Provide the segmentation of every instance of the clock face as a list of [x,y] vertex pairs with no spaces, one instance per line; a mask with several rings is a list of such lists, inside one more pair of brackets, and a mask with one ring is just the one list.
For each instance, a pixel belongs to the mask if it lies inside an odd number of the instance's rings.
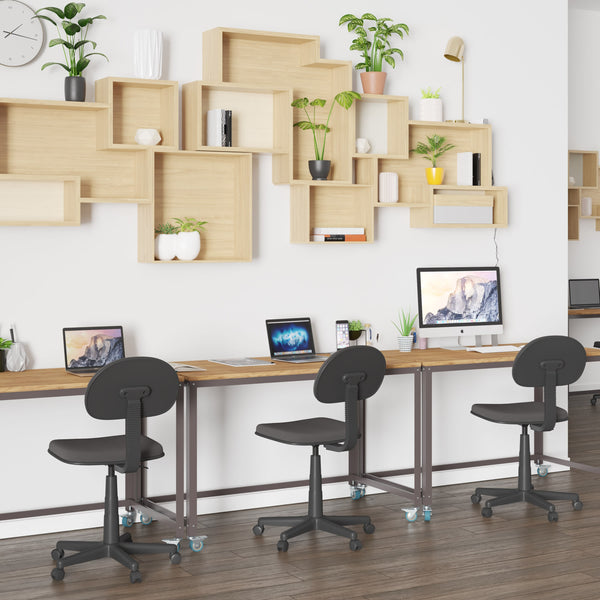
[[30,7],[16,0],[0,0],[0,65],[19,67],[29,62],[37,56],[43,44],[44,38],[42,23],[40,19],[34,18],[35,14]]

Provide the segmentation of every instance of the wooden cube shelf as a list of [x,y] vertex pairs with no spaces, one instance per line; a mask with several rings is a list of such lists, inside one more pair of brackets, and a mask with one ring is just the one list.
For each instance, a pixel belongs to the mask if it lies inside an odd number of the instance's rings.
[[139,205],[139,232],[138,241],[139,261],[154,262],[154,230],[156,225],[176,218],[191,217],[207,221],[206,230],[201,233],[202,245],[199,257],[193,262],[222,261],[250,261],[252,256],[252,155],[248,153],[223,153],[180,151],[169,151],[158,148],[153,152],[153,205]]
[[569,178],[573,177],[575,181],[574,183],[569,182],[569,187],[590,188],[598,188],[598,151],[581,151],[569,150],[568,159],[568,168]]
[[0,175],[0,226],[6,225],[71,226],[80,224],[80,177],[68,176],[10,175]]
[[153,80],[109,77],[96,81],[95,89],[96,99],[109,105],[110,111],[102,116],[98,140],[99,148],[113,148],[120,145],[135,146],[135,133],[140,128],[148,128],[157,129],[161,136],[160,146],[175,148],[179,148],[179,83],[174,81]]

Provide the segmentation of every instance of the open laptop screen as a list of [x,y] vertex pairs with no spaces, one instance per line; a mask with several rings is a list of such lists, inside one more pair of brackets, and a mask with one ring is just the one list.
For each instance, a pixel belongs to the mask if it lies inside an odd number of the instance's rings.
[[600,283],[598,279],[571,279],[569,282],[569,305],[571,308],[584,307],[600,307]]
[[291,356],[309,356],[315,354],[315,351],[310,318],[304,318],[268,320],[266,322],[271,358]]
[[121,326],[105,326],[101,327],[85,327],[63,328],[63,333],[65,364],[65,369],[70,370],[100,368],[111,362],[124,357],[123,331]]

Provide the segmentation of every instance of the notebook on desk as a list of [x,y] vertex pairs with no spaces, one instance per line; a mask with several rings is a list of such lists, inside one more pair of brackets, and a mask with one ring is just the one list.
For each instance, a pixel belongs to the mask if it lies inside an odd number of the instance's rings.
[[325,361],[329,356],[316,354],[310,318],[303,318],[266,320],[266,325],[271,359],[273,360],[296,363],[319,362]]
[[63,339],[65,366],[67,372],[75,375],[86,376],[92,375],[104,366],[125,356],[124,349],[123,331],[121,326],[100,326],[96,327],[73,327],[63,328]]
[[599,279],[569,279],[569,308],[573,309],[592,308],[600,308],[600,283]]

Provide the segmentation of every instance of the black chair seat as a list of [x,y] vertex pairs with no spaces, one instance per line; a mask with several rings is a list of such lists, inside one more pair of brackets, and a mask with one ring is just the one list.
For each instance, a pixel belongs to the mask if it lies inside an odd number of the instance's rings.
[[262,437],[283,443],[298,445],[308,445],[312,446],[317,445],[341,443],[345,438],[345,423],[340,421],[328,418],[312,418],[293,422],[271,423],[259,424],[256,428],[256,434]]
[[[543,402],[524,402],[522,403],[498,404],[476,404],[472,406],[471,413],[486,420],[502,424],[527,425],[542,425],[544,421],[544,414],[545,408]],[[556,413],[556,421],[560,422],[568,420],[568,415],[567,411],[557,406]]]
[[[123,465],[126,460],[126,435],[84,439],[62,439],[52,440],[49,445],[48,452],[57,459],[69,464],[82,465]],[[165,455],[161,444],[145,436],[141,436],[140,440],[141,446],[141,460],[146,461],[160,458]]]

